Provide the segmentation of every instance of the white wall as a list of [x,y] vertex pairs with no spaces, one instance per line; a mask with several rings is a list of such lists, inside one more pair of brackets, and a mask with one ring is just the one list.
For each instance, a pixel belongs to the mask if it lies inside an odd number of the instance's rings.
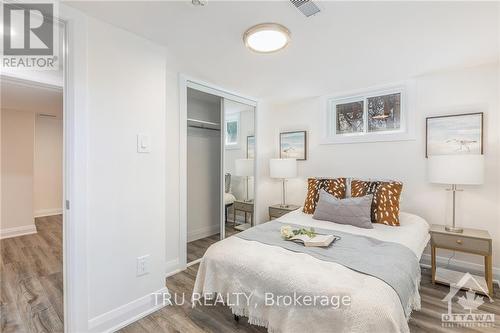
[[35,123],[34,158],[34,175],[33,190],[34,194],[33,205],[34,216],[43,216],[61,214],[62,210],[63,175],[62,170],[63,162],[62,158],[63,142],[63,122],[61,118],[53,118],[36,116]]
[[[167,235],[168,226],[178,222],[178,207],[168,210],[175,202],[169,202],[166,192],[167,187],[175,186],[179,179],[167,172],[176,161],[176,151],[168,151],[166,138],[173,121],[167,117],[167,86],[167,54],[166,49],[137,36],[99,21],[89,18],[87,22],[87,60],[87,89],[86,96],[88,117],[86,214],[87,232],[88,307],[89,324],[96,332],[106,329],[128,310],[128,319],[152,308],[148,294],[165,289],[166,244],[178,238],[178,229]],[[138,133],[150,134],[151,140],[151,153],[139,154],[136,150],[136,137]],[[148,265],[150,273],[141,277],[136,276],[136,257],[150,255]]]
[[[220,200],[221,190],[221,132],[187,127],[187,238],[188,242],[215,234],[220,233],[220,210],[221,204]],[[188,92],[187,107],[188,118],[198,119],[211,122],[220,123],[220,98],[215,103],[194,98]]]
[[[308,161],[298,161],[299,178],[290,181],[288,191],[288,200],[292,203],[302,205],[306,195],[306,178],[312,176],[338,176],[401,179],[404,183],[404,190],[402,198],[402,210],[420,215],[430,223],[443,224],[450,223],[451,215],[451,198],[449,193],[444,191],[445,187],[429,184],[426,178],[425,137],[425,117],[432,115],[481,111],[485,113],[485,130],[486,184],[476,187],[466,187],[464,192],[458,193],[457,212],[457,224],[466,227],[488,229],[493,239],[495,272],[498,279],[500,272],[500,237],[499,195],[500,179],[498,174],[500,149],[499,142],[498,65],[494,64],[435,73],[415,78],[416,82],[415,118],[416,140],[410,141],[352,144],[325,145],[319,144],[322,130],[321,115],[325,110],[320,98],[315,97],[281,105],[271,106],[270,111],[259,115],[260,157],[264,164],[259,182],[258,192],[260,205],[259,210],[260,221],[268,220],[266,206],[280,201],[280,185],[269,178],[268,159],[278,156],[278,136],[280,131],[300,129],[308,130]],[[482,265],[482,258],[474,256],[462,256],[458,254],[455,258]],[[450,256],[445,251],[439,255]],[[361,86],[357,89],[367,88]]]
[[14,110],[1,109],[1,114],[1,188],[1,236],[4,237],[26,233],[31,233],[36,231],[33,215],[33,168],[34,152],[33,148],[34,136],[35,117],[33,113]]

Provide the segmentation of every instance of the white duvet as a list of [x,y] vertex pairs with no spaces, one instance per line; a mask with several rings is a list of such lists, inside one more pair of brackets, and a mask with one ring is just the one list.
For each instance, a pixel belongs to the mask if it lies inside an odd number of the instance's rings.
[[[306,254],[293,252],[282,248],[245,240],[232,236],[212,245],[206,252],[200,264],[194,288],[194,293],[201,294],[217,293],[230,298],[228,303],[234,314],[248,317],[249,323],[267,327],[270,332],[409,332],[409,327],[397,293],[385,282],[377,278],[354,271],[339,264],[323,261]],[[280,217],[279,222],[342,231],[401,244],[409,248],[419,259],[429,239],[427,222],[418,216],[402,212],[400,216],[400,227],[393,227],[374,223],[374,229],[365,229],[312,219],[312,215],[305,214],[298,210]],[[287,295],[294,291],[298,293],[323,295],[350,296],[351,304],[337,308],[333,307],[289,306],[274,306],[264,305],[265,294],[271,291],[276,295]],[[413,298],[413,309],[420,309],[420,297],[417,290]],[[240,297],[241,293],[252,296],[250,303]]]

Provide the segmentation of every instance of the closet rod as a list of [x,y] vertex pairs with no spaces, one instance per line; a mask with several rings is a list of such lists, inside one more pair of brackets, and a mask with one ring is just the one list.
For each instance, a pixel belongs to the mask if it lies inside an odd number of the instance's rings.
[[207,121],[201,120],[190,118],[188,118],[187,121],[197,122],[198,123],[210,125],[216,126],[220,126],[220,123],[211,122]]
[[193,128],[203,129],[216,131],[220,131],[220,129],[216,128],[212,128],[200,126],[188,125],[188,127]]

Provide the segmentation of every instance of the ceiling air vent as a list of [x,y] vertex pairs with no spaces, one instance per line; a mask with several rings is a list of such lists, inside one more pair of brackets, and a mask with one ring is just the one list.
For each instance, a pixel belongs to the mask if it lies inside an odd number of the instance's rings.
[[291,3],[303,14],[307,17],[317,14],[320,10],[318,6],[316,4],[309,0],[290,0]]

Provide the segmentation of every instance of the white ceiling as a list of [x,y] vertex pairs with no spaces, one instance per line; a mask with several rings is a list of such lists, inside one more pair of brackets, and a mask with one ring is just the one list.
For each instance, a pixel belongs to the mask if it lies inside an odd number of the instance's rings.
[[47,114],[54,115],[58,117],[62,117],[63,105],[63,98],[62,89],[49,88],[37,85],[29,84],[2,79],[0,85],[0,89],[1,101],[0,105],[2,109],[8,109],[27,112],[33,112],[37,114]]
[[[189,74],[232,90],[255,97],[277,101],[331,93],[401,80],[431,72],[498,61],[499,51],[499,3],[443,2],[317,2],[323,12],[307,19],[287,1],[228,1],[218,2],[209,0],[205,7],[193,7],[191,1],[137,2],[78,2],[70,4],[91,15],[166,46],[187,69]],[[252,53],[243,46],[242,34],[248,27],[261,22],[278,22],[289,28],[292,34],[292,41],[288,48],[278,53],[266,55]]]

